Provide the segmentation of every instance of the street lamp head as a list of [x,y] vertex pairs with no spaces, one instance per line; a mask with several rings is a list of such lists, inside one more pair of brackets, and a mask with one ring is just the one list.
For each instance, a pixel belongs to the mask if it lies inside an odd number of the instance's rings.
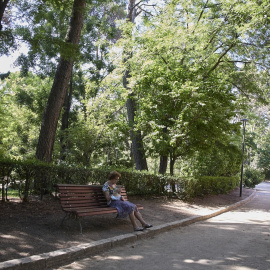
[[250,121],[248,119],[244,118],[244,119],[239,120],[245,122]]

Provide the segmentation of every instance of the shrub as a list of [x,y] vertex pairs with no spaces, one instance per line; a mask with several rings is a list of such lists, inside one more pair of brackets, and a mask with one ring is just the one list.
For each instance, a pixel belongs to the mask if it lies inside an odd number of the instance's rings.
[[[158,175],[150,173],[146,171],[138,171],[129,169],[107,168],[93,168],[71,167],[64,165],[54,165],[41,162],[38,160],[16,161],[0,160],[0,171],[2,178],[6,177],[10,177],[14,183],[19,183],[19,191],[23,201],[28,201],[29,194],[38,194],[42,196],[46,193],[52,193],[55,189],[54,185],[57,183],[74,184],[97,184],[102,185],[108,178],[109,172],[113,170],[119,171],[122,176],[119,183],[125,186],[128,193],[136,195],[176,195],[182,199],[188,199],[195,196],[199,196],[209,194],[213,194],[226,193],[235,188],[239,183],[239,179],[235,177],[210,177],[188,178],[166,175]],[[4,186],[8,186],[2,179],[3,185],[3,193],[2,197],[4,198]],[[175,185],[176,194],[172,192],[172,185]]]
[[265,175],[262,171],[255,169],[248,167],[250,168],[245,169],[243,177],[245,187],[246,186],[252,188],[256,187],[255,186],[265,180]]

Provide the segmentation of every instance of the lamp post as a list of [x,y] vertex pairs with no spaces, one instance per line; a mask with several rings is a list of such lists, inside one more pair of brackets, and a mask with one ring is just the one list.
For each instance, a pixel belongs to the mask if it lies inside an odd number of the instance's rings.
[[243,171],[244,161],[244,157],[245,141],[245,133],[246,121],[247,123],[248,119],[241,119],[241,120],[243,123],[243,136],[242,151],[242,159],[241,174],[240,189],[240,197],[242,196],[242,192],[243,178]]

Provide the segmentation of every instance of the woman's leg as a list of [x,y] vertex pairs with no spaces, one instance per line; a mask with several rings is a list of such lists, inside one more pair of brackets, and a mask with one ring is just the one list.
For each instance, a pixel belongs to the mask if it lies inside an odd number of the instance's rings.
[[146,223],[143,218],[140,212],[138,211],[136,212],[134,212],[135,217],[139,220],[142,225],[142,226],[146,225]]
[[137,223],[136,222],[134,210],[129,216],[130,219],[133,227],[134,229],[138,227]]
[[[135,212],[134,210],[129,216],[134,229],[134,230],[139,229],[140,231],[144,229],[145,228],[149,228],[153,226],[151,224],[147,224],[142,217],[142,216],[139,211]],[[139,220],[142,225],[142,227],[138,227],[138,225],[137,225],[135,217]]]

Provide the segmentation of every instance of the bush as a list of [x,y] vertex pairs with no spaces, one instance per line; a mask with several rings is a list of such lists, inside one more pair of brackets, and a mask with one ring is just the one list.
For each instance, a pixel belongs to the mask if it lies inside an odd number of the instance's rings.
[[[97,184],[102,185],[108,178],[109,172],[113,170],[119,171],[122,176],[119,183],[125,186],[128,193],[136,195],[168,195],[173,194],[182,199],[187,199],[195,196],[199,196],[209,194],[213,194],[226,193],[235,188],[239,183],[239,179],[234,177],[210,177],[188,178],[166,175],[157,175],[144,171],[138,171],[129,169],[107,168],[102,168],[96,169],[92,168],[70,167],[63,165],[54,165],[41,162],[38,160],[16,161],[12,160],[0,160],[0,174],[1,178],[7,177],[11,179],[9,185],[2,180],[4,186],[9,186],[14,181],[14,185],[19,182],[19,191],[23,201],[28,201],[29,194],[40,194],[42,199],[43,194],[55,191],[55,184],[58,183],[87,185],[88,184]],[[176,194],[172,192],[172,186],[175,186]],[[3,189],[2,196],[4,199],[4,187]]]
[[196,189],[196,196],[202,195],[213,194],[225,194],[229,192],[239,185],[239,177],[233,176],[235,177],[222,177],[206,176],[202,176],[198,181],[198,185]]
[[255,186],[265,180],[265,175],[262,171],[255,169],[248,167],[250,168],[245,169],[243,177],[244,183],[245,186],[247,187],[254,188]]

